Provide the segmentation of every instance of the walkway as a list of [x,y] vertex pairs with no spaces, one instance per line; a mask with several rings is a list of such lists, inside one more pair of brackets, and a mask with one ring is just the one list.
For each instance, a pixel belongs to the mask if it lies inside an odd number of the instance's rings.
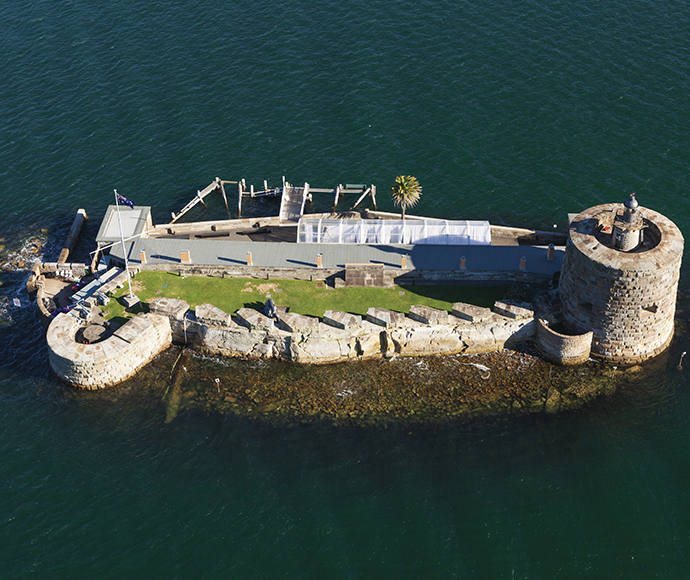
[[309,184],[306,182],[304,187],[297,187],[286,184],[283,190],[279,215],[281,224],[287,222],[298,223],[304,212],[304,207],[309,191]]

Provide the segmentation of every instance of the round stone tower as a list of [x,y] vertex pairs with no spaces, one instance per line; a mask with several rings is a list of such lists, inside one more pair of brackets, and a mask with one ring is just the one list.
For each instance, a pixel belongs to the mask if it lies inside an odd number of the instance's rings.
[[640,207],[632,194],[625,204],[608,204],[592,207],[579,214],[570,224],[568,240],[559,285],[562,307],[562,322],[569,331],[577,333],[593,332],[592,354],[612,363],[636,363],[656,356],[668,346],[673,335],[677,289],[684,242],[682,234],[676,225],[658,212]]

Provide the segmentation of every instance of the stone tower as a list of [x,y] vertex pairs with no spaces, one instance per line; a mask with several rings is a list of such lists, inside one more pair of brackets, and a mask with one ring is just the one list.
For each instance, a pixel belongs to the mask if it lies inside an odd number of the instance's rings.
[[673,335],[676,298],[684,241],[679,228],[666,217],[652,210],[639,207],[633,193],[624,204],[608,204],[592,207],[579,214],[571,223],[559,286],[562,303],[562,322],[568,331],[578,333],[593,332],[592,354],[612,363],[637,363],[656,356],[668,347]]

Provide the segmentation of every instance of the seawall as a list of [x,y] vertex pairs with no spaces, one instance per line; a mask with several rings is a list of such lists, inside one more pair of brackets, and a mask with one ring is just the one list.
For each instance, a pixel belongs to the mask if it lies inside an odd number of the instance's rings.
[[97,343],[91,344],[80,344],[75,339],[77,333],[83,326],[79,318],[71,314],[61,313],[54,318],[48,327],[47,338],[50,365],[59,378],[68,383],[84,389],[99,389],[117,384],[132,376],[142,367],[172,343],[172,334],[168,318],[151,314],[139,314],[118,329],[109,337]]
[[[195,345],[205,351],[224,356],[250,358],[272,358],[303,364],[320,364],[377,358],[396,355],[407,356],[419,356],[481,353],[495,351],[519,342],[533,339],[535,328],[531,309],[515,318],[483,309],[488,313],[476,322],[445,313],[447,322],[429,323],[383,309],[371,309],[367,319],[339,313],[355,319],[353,324],[344,323],[342,329],[321,322],[316,318],[288,313],[278,313],[278,323],[250,309],[241,309],[235,319],[211,305],[200,305],[194,313],[183,300],[159,298],[153,300],[149,306],[152,313],[167,317],[170,322],[174,341]],[[328,311],[325,317],[337,318],[337,314]]]

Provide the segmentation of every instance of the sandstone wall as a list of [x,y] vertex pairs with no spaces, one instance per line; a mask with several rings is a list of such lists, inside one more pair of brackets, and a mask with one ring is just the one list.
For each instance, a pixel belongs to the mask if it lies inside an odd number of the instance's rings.
[[563,305],[562,321],[568,329],[578,333],[593,332],[592,352],[613,363],[636,363],[653,357],[665,350],[673,336],[676,298],[683,248],[683,237],[677,227],[663,215],[646,208],[639,209],[658,230],[659,242],[654,248],[639,252],[621,252],[603,244],[595,237],[601,216],[620,206],[616,204],[607,204],[588,209],[573,220],[560,278],[560,294]]
[[[213,266],[173,264],[138,264],[137,269],[143,271],[176,272],[186,276],[205,276],[223,278],[250,278],[267,280],[272,279],[289,279],[313,281],[326,281],[344,284],[344,268],[288,268],[245,266]],[[400,269],[384,269],[384,284],[389,285],[471,284],[493,284],[498,285],[516,282],[527,283],[541,283],[552,279],[551,275],[517,271],[491,271],[487,270],[475,271],[449,270],[414,270]]]
[[110,337],[100,342],[88,345],[80,344],[75,341],[75,336],[81,325],[79,319],[69,314],[62,313],[55,317],[48,328],[47,335],[50,365],[59,378],[75,386],[87,389],[99,389],[117,384],[128,378],[171,344],[172,340],[170,321],[165,317],[149,314],[139,314],[120,328]]
[[54,274],[66,272],[75,279],[79,279],[86,274],[87,265],[82,263],[69,263],[45,262],[40,265],[38,274]]
[[587,361],[590,356],[593,334],[591,331],[581,335],[565,335],[557,332],[552,329],[540,318],[535,321],[536,327],[536,334],[535,345],[537,349],[544,358],[552,363],[564,365],[574,365],[581,364]]
[[462,353],[476,353],[494,351],[521,341],[531,340],[534,335],[534,322],[533,318],[515,319],[495,313],[482,323],[474,323],[449,315],[447,324],[430,325],[405,317],[401,327],[386,327],[364,320],[359,327],[345,330],[319,322],[310,331],[290,332],[279,325],[268,330],[253,330],[233,321],[230,325],[216,326],[197,321],[193,311],[187,310],[185,301],[166,299],[154,299],[150,304],[151,311],[161,315],[169,315],[174,341],[193,344],[208,352],[224,356],[250,358],[273,358],[304,364],[322,364],[357,359],[369,359],[398,354],[404,356],[446,355]]
[[[32,288],[36,293],[36,298],[35,298],[38,310],[38,316],[40,321],[44,328],[47,328],[52,320],[51,314],[48,310],[44,302],[45,294],[45,277],[41,275],[37,277],[33,274],[31,281],[33,285]],[[27,287],[30,285],[27,282]]]

